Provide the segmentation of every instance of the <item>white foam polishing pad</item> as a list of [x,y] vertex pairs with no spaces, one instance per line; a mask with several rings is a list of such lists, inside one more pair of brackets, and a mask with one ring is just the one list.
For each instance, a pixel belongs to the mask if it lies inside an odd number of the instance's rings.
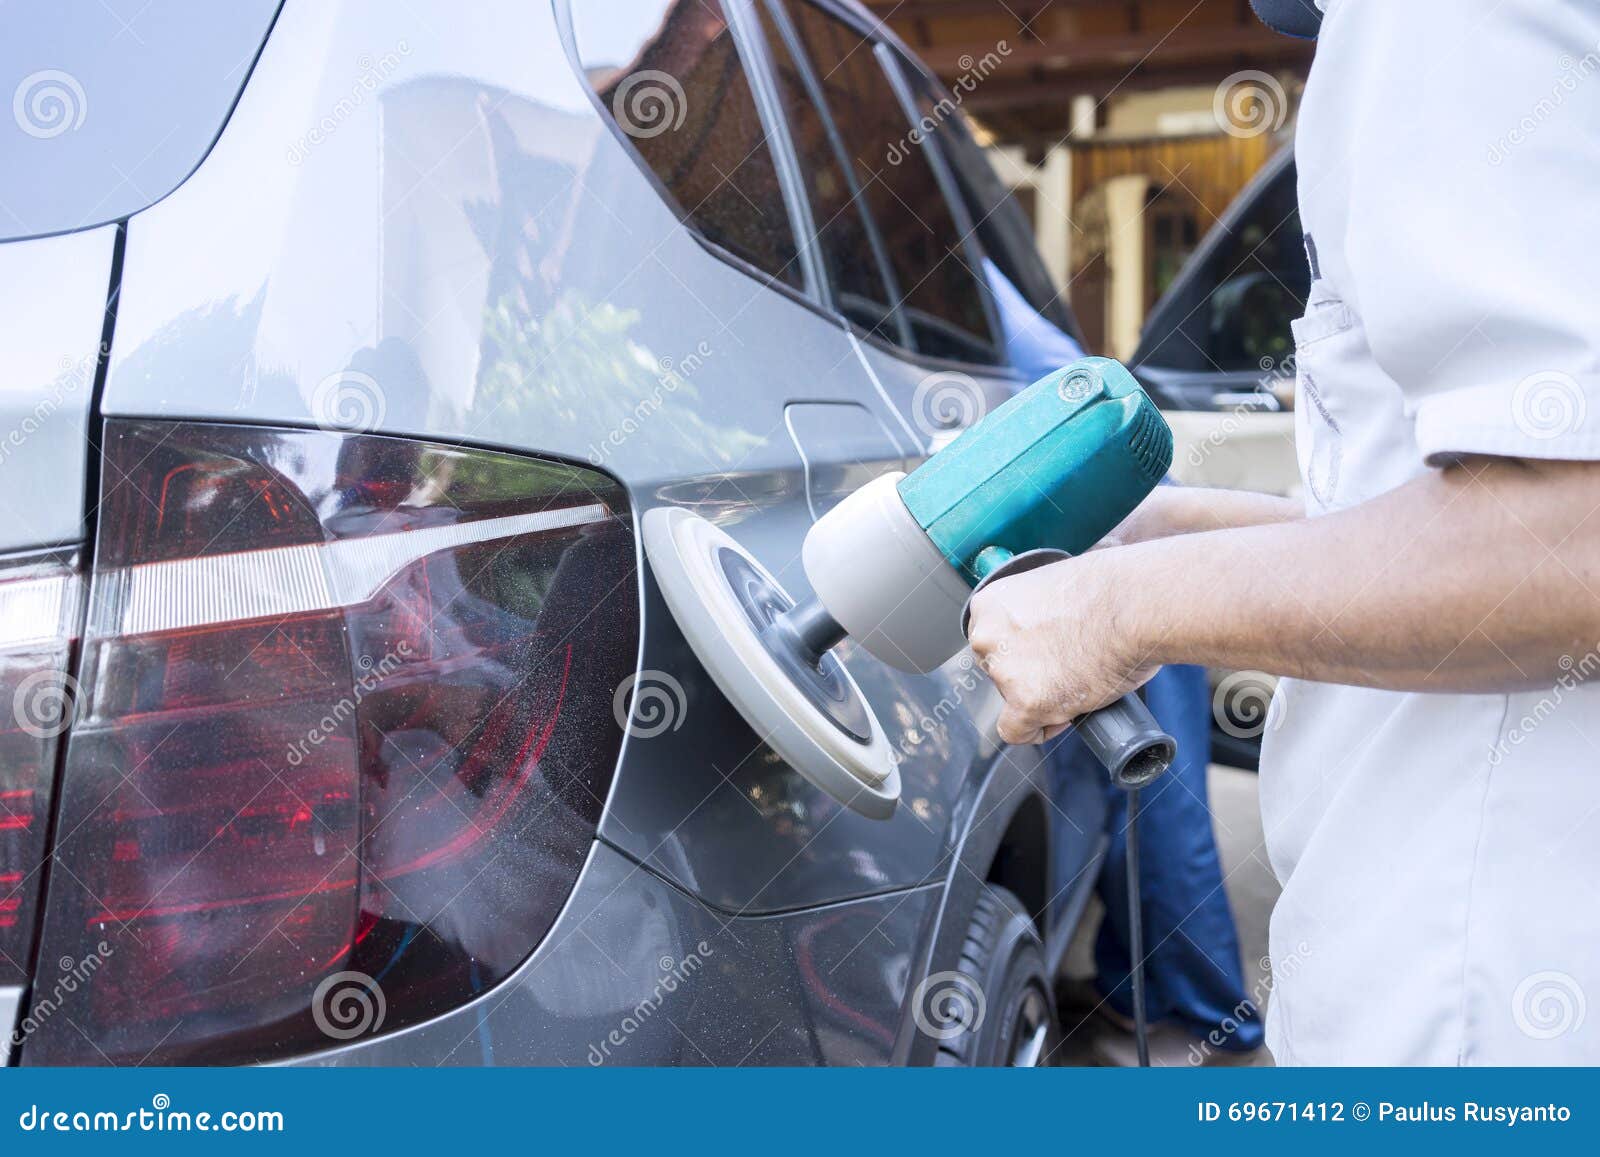
[[860,690],[838,659],[829,652],[815,668],[789,653],[766,625],[795,604],[781,585],[749,553],[718,527],[683,508],[659,507],[644,514],[643,533],[646,556],[663,597],[695,655],[752,729],[800,775],[855,811],[875,819],[891,817],[900,794],[899,776],[886,735]]

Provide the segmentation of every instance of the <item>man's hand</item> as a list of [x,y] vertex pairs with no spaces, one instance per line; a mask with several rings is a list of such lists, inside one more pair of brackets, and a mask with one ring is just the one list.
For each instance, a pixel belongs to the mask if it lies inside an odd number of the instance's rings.
[[[1496,693],[1548,685],[1576,666],[1587,671],[1600,641],[1600,463],[1474,459],[1446,469],[1427,471],[1409,483],[1356,506],[1309,520],[1276,518],[1285,505],[1272,499],[1251,509],[1230,498],[1228,514],[1244,515],[1234,529],[1181,532],[1098,551],[994,583],[973,598],[969,640],[1007,702],[998,729],[1007,742],[1042,742],[1081,715],[1142,684],[1162,663],[1192,663],[1394,690]],[[1214,490],[1160,503],[1202,501],[1196,513],[1215,516]]]
[[1106,705],[1146,682],[1158,668],[1146,655],[1128,654],[1128,642],[1134,635],[1119,621],[1118,552],[1097,552],[997,581],[974,596],[968,637],[979,662],[999,688],[1006,702],[998,724],[999,736],[1008,743],[1039,743],[1055,736],[1080,715]]

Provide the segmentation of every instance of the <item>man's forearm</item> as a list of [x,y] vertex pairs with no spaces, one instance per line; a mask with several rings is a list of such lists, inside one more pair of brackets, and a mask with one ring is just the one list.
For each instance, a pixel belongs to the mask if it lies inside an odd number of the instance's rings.
[[1118,567],[1128,589],[1117,611],[1136,662],[1194,662],[1396,689],[1447,691],[1494,691],[1547,684],[1562,671],[1560,657],[1579,658],[1600,641],[1600,514],[1600,470],[1595,464],[1492,461],[1435,472],[1358,507],[1320,518],[1171,537],[1119,549]]
[[1303,505],[1296,500],[1254,492],[1181,486],[1159,487],[1147,507],[1136,516],[1132,537],[1137,541],[1146,541],[1175,535],[1242,527],[1274,524],[1303,517]]

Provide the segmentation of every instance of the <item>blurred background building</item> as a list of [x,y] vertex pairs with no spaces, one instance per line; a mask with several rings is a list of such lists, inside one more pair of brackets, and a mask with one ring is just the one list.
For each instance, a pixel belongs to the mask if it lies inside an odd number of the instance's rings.
[[1092,349],[1125,358],[1133,356],[1145,318],[1206,232],[1255,173],[1290,140],[1312,44],[1275,34],[1259,23],[1246,0],[866,0],[866,5],[934,69],[980,131],[1001,173],[1030,213],[1049,272],[1066,294]]

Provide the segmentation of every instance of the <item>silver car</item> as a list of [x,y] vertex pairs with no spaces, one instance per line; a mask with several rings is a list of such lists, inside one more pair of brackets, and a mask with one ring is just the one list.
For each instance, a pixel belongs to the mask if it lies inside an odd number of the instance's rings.
[[911,677],[846,646],[841,653],[897,750],[903,798],[888,822],[854,815],[762,744],[701,669],[654,587],[635,532],[648,508],[684,505],[720,524],[798,596],[808,593],[798,547],[818,514],[876,474],[910,467],[1017,387],[992,289],[1002,278],[1054,326],[1071,331],[1017,206],[996,182],[949,93],[858,5],[825,0],[320,1],[68,0],[4,13],[0,71],[13,116],[0,120],[0,795],[0,1017],[10,1064],[738,1064],[1039,1063],[1056,1041],[1052,979],[1098,870],[1105,795],[1097,778],[1049,780],[1036,750],[999,749],[985,735],[995,693],[966,660]]

